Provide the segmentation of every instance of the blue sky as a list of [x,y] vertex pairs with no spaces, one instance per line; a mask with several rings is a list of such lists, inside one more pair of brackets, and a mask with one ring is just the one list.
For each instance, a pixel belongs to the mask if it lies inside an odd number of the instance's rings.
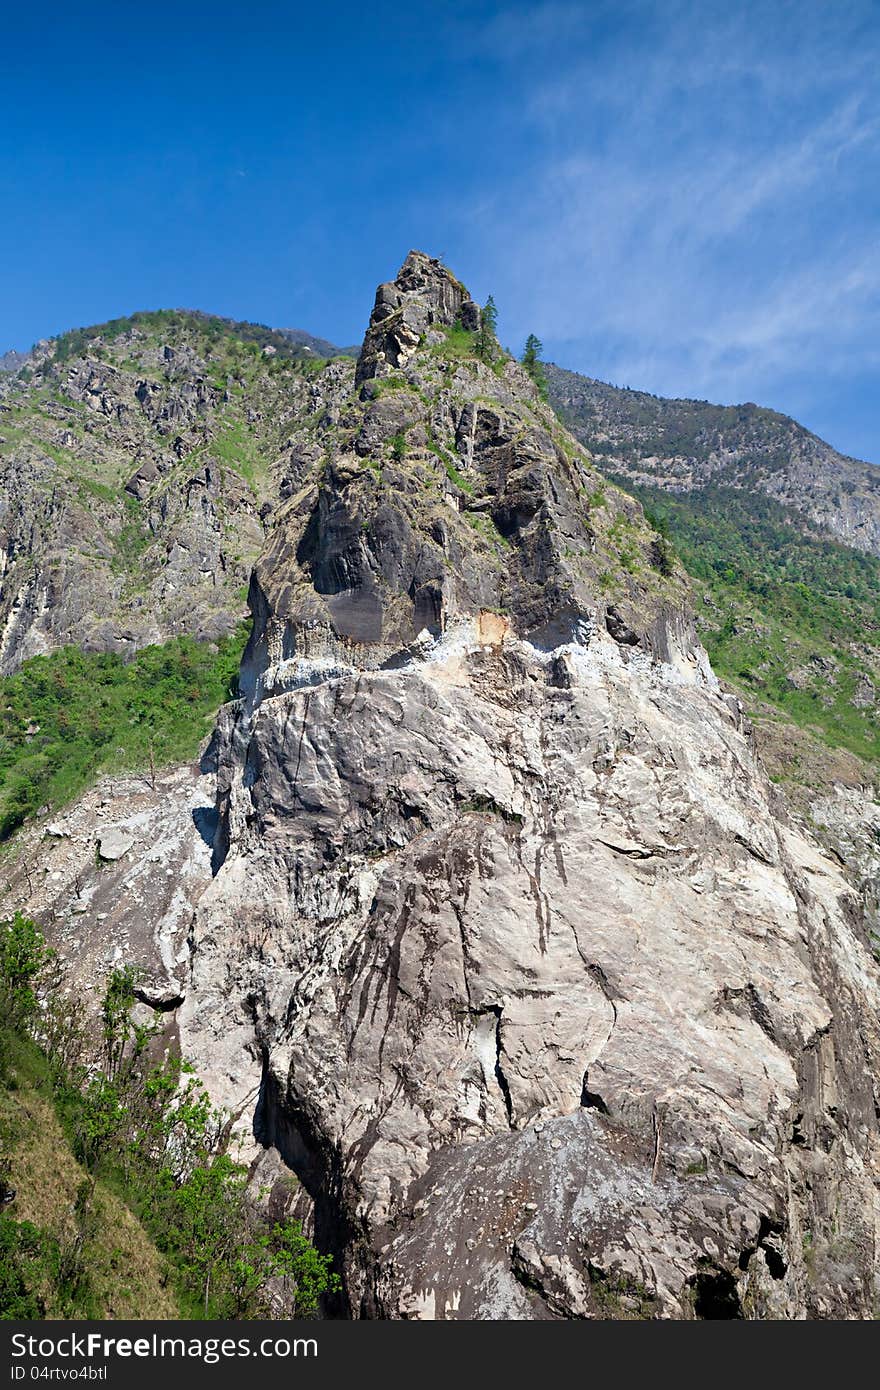
[[880,462],[880,331],[880,4],[875,0],[726,0],[547,1],[285,4],[272,0],[74,5],[4,6],[0,42],[0,349],[144,307],[187,306],[313,331],[345,344],[361,339],[377,282],[391,277],[411,245],[443,256],[479,299],[495,294],[502,340],[516,350],[530,330],[544,341],[547,358],[619,384],[722,401],[754,400],[790,412],[845,451]]

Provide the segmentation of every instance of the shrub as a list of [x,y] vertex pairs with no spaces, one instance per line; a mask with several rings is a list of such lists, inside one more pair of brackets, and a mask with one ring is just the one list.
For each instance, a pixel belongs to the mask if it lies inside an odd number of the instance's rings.
[[236,693],[237,669],[245,637],[242,629],[216,646],[181,637],[166,644],[143,649],[128,663],[111,653],[85,653],[73,646],[27,661],[15,675],[0,679],[0,840],[5,839],[44,804],[56,808],[75,796],[102,771],[131,770],[193,757],[219,705]]
[[[19,914],[0,933],[0,987],[6,998],[19,1001],[16,1014],[0,1019],[0,1036],[12,1034],[19,1054],[42,1057],[43,1083],[49,1087],[76,1157],[86,1170],[72,1211],[73,1231],[61,1239],[35,1226],[0,1217],[0,1317],[44,1317],[43,1289],[63,1316],[97,1316],[90,1281],[89,1250],[101,1220],[95,1196],[98,1180],[110,1185],[128,1205],[168,1261],[182,1310],[191,1316],[225,1318],[272,1316],[276,1306],[268,1288],[281,1289],[285,1312],[300,1317],[315,1315],[323,1295],[341,1286],[329,1256],[317,1252],[295,1220],[267,1221],[248,1199],[248,1170],[228,1152],[228,1118],[216,1109],[188,1063],[170,1054],[157,1061],[149,1045],[160,1029],[160,1020],[144,1025],[132,1020],[137,975],[128,967],[110,973],[101,1006],[102,1045],[100,1058],[50,1064],[42,1045],[54,1032],[55,995],[44,992],[54,958],[36,925]],[[14,1157],[15,1144],[3,1143]]]

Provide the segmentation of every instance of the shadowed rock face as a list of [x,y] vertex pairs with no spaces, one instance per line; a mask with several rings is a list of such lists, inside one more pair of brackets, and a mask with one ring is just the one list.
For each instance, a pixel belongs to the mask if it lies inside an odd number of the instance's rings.
[[559,429],[516,364],[489,365],[463,353],[441,329],[466,315],[465,292],[441,265],[413,253],[393,286],[380,288],[355,393],[330,383],[312,444],[291,456],[289,499],[251,582],[256,631],[245,664],[248,699],[224,710],[207,760],[218,776],[217,874],[197,905],[190,986],[179,1018],[183,1043],[216,1094],[297,1172],[309,1196],[316,1233],[340,1258],[350,1316],[467,1318],[871,1316],[877,1267],[877,974],[864,931],[864,906],[820,847],[781,818],[735,701],[722,695],[691,632],[681,579],[651,570],[651,534],[634,502],[597,480],[587,456]]

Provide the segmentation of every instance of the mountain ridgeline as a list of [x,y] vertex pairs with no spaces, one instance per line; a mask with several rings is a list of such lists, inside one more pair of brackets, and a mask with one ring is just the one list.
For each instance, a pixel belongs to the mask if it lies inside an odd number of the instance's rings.
[[[340,1275],[323,1306],[327,1316],[436,1319],[869,1318],[876,1310],[880,975],[872,946],[879,898],[869,783],[874,765],[875,558],[831,527],[832,504],[817,481],[808,511],[793,501],[811,447],[779,416],[700,416],[546,368],[546,381],[505,354],[468,290],[439,260],[411,251],[394,280],[380,286],[360,354],[320,357],[286,336],[195,315],[144,315],[54,343],[0,386],[6,574],[1,598],[8,697],[7,766],[58,746],[56,663],[74,646],[111,653],[161,680],[161,651],[133,656],[148,644],[191,641],[225,663],[245,591],[252,624],[232,697],[221,707],[200,763],[105,779],[73,803],[28,810],[6,855],[10,902],[39,919],[86,995],[115,951],[138,966],[138,1000],[155,1006],[239,1144],[257,1200],[301,1226]],[[784,730],[803,732],[828,801],[823,830],[773,786],[735,689]],[[107,719],[154,721],[115,672]],[[214,676],[184,647],[200,727]],[[42,713],[26,724],[22,680],[34,671]],[[175,722],[190,679],[172,662]],[[836,795],[841,741],[856,771]]]
[[717,406],[705,401],[665,399],[635,390],[608,385],[549,364],[545,370],[554,407],[578,435],[589,435],[592,451],[605,471],[628,477],[633,483],[661,488],[676,494],[695,492],[713,486],[759,493],[785,506],[804,523],[853,548],[880,557],[880,471],[875,466],[846,457],[788,417],[757,405]]
[[722,407],[699,401],[669,400],[610,386],[549,365],[546,369],[551,403],[604,471],[640,498],[654,522],[672,540],[698,590],[697,623],[716,670],[738,690],[754,713],[769,705],[832,745],[846,748],[872,763],[880,756],[877,710],[880,687],[880,468],[843,457],[786,416],[752,405]]

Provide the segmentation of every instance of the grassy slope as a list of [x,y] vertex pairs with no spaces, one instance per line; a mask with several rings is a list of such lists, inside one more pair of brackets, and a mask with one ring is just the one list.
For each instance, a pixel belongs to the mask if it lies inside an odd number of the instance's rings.
[[[324,364],[271,330],[182,311],[156,311],[70,332],[56,340],[50,360],[36,373],[26,368],[7,389],[2,433],[7,447],[31,441],[56,462],[69,481],[95,500],[131,507],[136,504],[122,490],[133,469],[130,450],[115,448],[101,422],[65,389],[67,367],[81,358],[106,363],[133,380],[164,389],[192,379],[192,367],[162,360],[165,345],[191,353],[204,369],[199,375],[210,388],[227,396],[211,413],[212,437],[217,436],[219,457],[251,485],[258,496],[274,445],[271,413],[292,380],[318,371]],[[67,446],[56,443],[59,424],[75,437]],[[270,419],[252,420],[251,408],[263,407]],[[156,487],[163,492],[174,480],[168,474]],[[182,459],[183,470],[196,459]],[[263,354],[266,347],[274,353],[269,359]]]
[[[238,616],[243,610],[242,586],[255,555],[249,531],[240,527],[240,516],[273,496],[272,466],[282,446],[291,406],[302,394],[305,382],[326,364],[273,330],[182,311],[157,311],[70,332],[55,340],[48,360],[0,382],[0,474],[25,479],[36,514],[51,508],[64,519],[64,549],[74,549],[116,588],[121,616],[146,596],[168,562],[168,529],[175,535],[182,487],[209,462],[223,480],[219,508],[229,580],[213,594],[214,607]],[[69,387],[69,374],[85,361],[111,367],[110,395],[123,408],[123,422],[86,406]],[[158,401],[185,399],[196,384],[204,393],[203,403],[177,424],[153,424],[140,405],[135,391],[146,390]],[[163,469],[137,499],[124,490],[136,466],[145,459],[163,459]],[[180,436],[185,452],[169,467]]]
[[[662,520],[696,586],[698,624],[717,673],[741,695],[750,711],[764,721],[789,722],[829,748],[847,750],[874,765],[880,757],[877,706],[870,703],[871,686],[880,687],[880,561],[834,540],[798,511],[796,495],[781,506],[758,490],[757,475],[786,469],[794,458],[813,468],[820,483],[824,467],[852,465],[854,484],[877,488],[880,471],[846,460],[789,418],[753,405],[722,407],[699,401],[669,400],[595,381],[549,366],[550,397],[565,422],[593,454],[597,464]],[[677,478],[684,489],[716,453],[733,461],[717,463],[716,483],[700,490],[670,492],[668,484]],[[615,471],[615,467],[656,475],[661,486],[635,482]]]
[[830,746],[846,749],[868,761],[880,760],[880,735],[876,706],[857,703],[866,680],[880,688],[880,561],[796,526],[781,506],[738,490],[718,488],[673,497],[665,491],[628,485],[666,530],[698,587],[697,614],[702,636],[717,674],[739,690],[749,708],[766,716],[768,705]]
[[60,1287],[58,1278],[37,1275],[36,1284],[48,1318],[92,1318],[167,1319],[181,1316],[169,1279],[166,1262],[128,1207],[99,1180],[96,1188],[84,1237],[75,1217],[77,1195],[88,1174],[75,1159],[52,1103],[43,1090],[43,1063],[36,1050],[22,1046],[16,1059],[14,1085],[0,1089],[0,1125],[13,1136],[8,1171],[18,1197],[0,1218],[0,1222],[32,1222],[43,1234],[42,1249],[58,1248],[69,1260],[79,1238],[83,1240],[81,1257],[88,1276],[76,1287]]
[[236,693],[237,670],[247,633],[243,628],[216,646],[183,638],[142,650],[127,664],[114,654],[84,653],[72,646],[26,662],[15,675],[0,680],[0,840],[8,836],[28,817],[45,805],[54,810],[76,796],[101,773],[149,767],[151,757],[157,765],[194,759],[220,705]]

